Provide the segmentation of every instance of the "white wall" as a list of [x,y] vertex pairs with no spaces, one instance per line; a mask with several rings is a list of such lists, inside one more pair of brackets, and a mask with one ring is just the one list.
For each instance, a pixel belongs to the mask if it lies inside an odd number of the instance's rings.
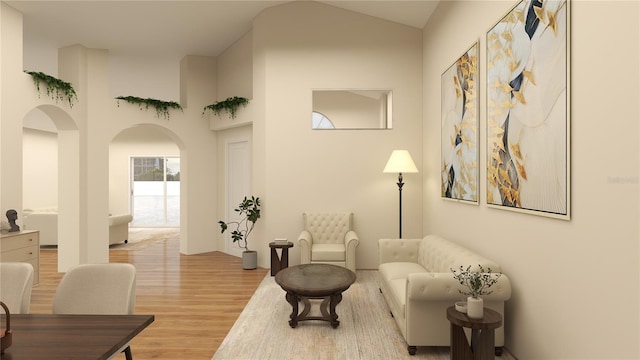
[[252,59],[253,39],[252,32],[250,31],[239,39],[221,54],[217,58],[217,99],[212,99],[217,101],[236,96],[251,99],[253,98],[253,57]]
[[27,209],[50,208],[57,208],[58,202],[58,144],[57,133],[27,128],[23,129],[23,207]]
[[[252,106],[256,109],[253,126],[254,192],[263,198],[264,223],[255,235],[263,244],[260,259],[261,266],[268,265],[267,243],[281,236],[295,242],[303,227],[302,216],[303,211],[353,211],[354,227],[361,239],[357,252],[357,268],[374,270],[378,265],[377,244],[378,238],[398,236],[398,202],[397,175],[381,173],[393,149],[408,148],[417,163],[421,165],[421,114],[422,104],[421,81],[421,30],[313,2],[293,2],[264,10],[253,23],[254,86]],[[313,131],[310,124],[312,89],[316,88],[393,89],[394,128],[390,130],[359,130]],[[408,237],[421,237],[421,174],[405,175],[403,236]],[[290,249],[290,264],[300,263],[299,247]]]
[[[639,358],[639,218],[638,164],[639,160],[638,134],[639,104],[639,3],[635,1],[571,1],[571,170],[572,214],[570,222],[489,208],[485,204],[485,172],[486,87],[485,34],[516,2],[500,1],[448,1],[441,3],[424,30],[424,212],[424,233],[437,233],[465,245],[498,262],[512,281],[512,298],[506,305],[506,346],[518,359],[635,359]],[[480,195],[480,206],[472,206],[440,200],[440,153],[440,76],[449,65],[478,38],[480,42]]]

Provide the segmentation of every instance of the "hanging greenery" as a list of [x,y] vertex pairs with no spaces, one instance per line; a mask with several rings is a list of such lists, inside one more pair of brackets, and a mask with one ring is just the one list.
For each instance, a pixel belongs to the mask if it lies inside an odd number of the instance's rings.
[[179,109],[181,112],[183,109],[179,103],[171,101],[165,101],[149,98],[143,98],[131,96],[119,96],[115,98],[118,100],[118,107],[119,105],[119,101],[122,100],[127,102],[131,104],[135,104],[139,105],[140,109],[148,110],[152,106],[156,111],[156,116],[158,119],[162,115],[166,120],[170,119],[169,109]]
[[223,101],[219,101],[213,104],[204,107],[203,114],[208,110],[211,110],[214,114],[219,116],[223,111],[229,112],[231,118],[235,118],[237,110],[240,106],[246,106],[249,102],[249,100],[243,97],[237,97],[233,96],[235,97],[230,97]]
[[40,84],[42,83],[46,84],[46,89],[47,95],[57,102],[60,101],[67,101],[70,107],[73,107],[73,101],[77,99],[77,95],[72,85],[68,82],[59,79],[41,72],[29,71],[24,72],[32,76],[38,93],[40,93]]

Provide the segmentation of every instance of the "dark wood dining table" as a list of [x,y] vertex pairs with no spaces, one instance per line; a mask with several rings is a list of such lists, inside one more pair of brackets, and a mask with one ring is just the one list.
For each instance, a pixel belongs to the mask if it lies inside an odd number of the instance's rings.
[[[63,315],[41,314],[10,314],[10,327],[13,333],[13,343],[1,356],[1,360],[77,360],[108,359],[128,343],[138,334],[154,321],[154,315]],[[6,316],[2,315],[2,326],[6,328]]]

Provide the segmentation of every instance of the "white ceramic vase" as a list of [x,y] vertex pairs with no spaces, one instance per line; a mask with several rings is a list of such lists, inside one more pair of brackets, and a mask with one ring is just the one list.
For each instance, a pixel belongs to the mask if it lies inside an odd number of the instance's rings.
[[467,316],[470,318],[477,319],[481,319],[483,316],[483,299],[480,297],[471,297],[471,296],[467,298]]

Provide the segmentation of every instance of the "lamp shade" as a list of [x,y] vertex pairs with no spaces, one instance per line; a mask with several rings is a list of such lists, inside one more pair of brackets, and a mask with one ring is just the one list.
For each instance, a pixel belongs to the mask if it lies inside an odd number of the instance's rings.
[[383,171],[385,173],[417,173],[418,170],[408,151],[406,150],[394,150],[391,155]]

